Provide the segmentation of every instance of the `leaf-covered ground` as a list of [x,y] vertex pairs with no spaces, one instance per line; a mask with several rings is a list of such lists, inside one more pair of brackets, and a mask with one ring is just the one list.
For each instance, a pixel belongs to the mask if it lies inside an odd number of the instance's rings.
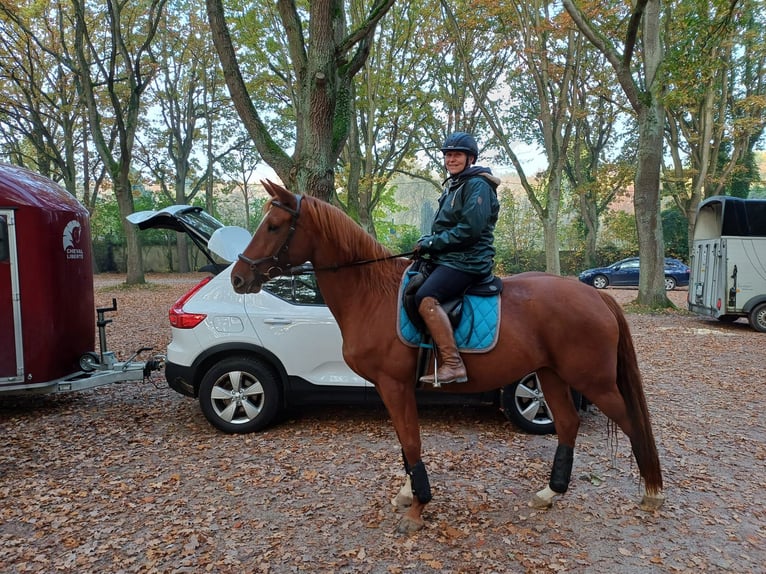
[[[766,561],[766,420],[764,336],[741,321],[728,326],[680,312],[658,315],[630,314],[664,471],[667,501],[662,509],[651,514],[638,510],[639,484],[626,437],[611,440],[604,416],[595,411],[584,414],[569,492],[548,511],[532,511],[526,504],[531,494],[546,485],[556,439],[521,433],[494,408],[427,408],[422,414],[423,444],[435,498],[426,511],[427,528],[406,538],[393,533],[399,516],[388,502],[402,482],[399,448],[385,411],[374,407],[317,408],[297,413],[262,434],[239,436],[220,434],[205,421],[196,402],[170,391],[160,373],[153,383],[124,383],[75,394],[19,399],[0,398],[0,431],[5,446],[0,453],[0,571],[13,573],[206,572],[226,573],[361,572],[393,574],[526,572],[533,573],[759,572]],[[150,276],[147,288],[119,288],[120,276],[97,276],[96,304],[106,306],[116,296],[119,307],[108,330],[108,343],[122,360],[143,344],[163,351],[169,341],[168,307],[202,276]],[[624,304],[635,298],[636,290],[610,290]],[[671,297],[684,309],[686,291],[676,291]]]

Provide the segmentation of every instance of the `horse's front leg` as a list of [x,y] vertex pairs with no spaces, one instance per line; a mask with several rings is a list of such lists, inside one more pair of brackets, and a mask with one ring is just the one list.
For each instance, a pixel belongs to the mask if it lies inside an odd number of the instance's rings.
[[[399,492],[398,496],[402,495],[402,502],[406,502],[409,497],[409,508],[397,526],[397,532],[407,534],[420,530],[424,526],[424,521],[421,513],[432,497],[430,485],[424,463],[421,459],[414,465],[409,465],[405,455],[404,464],[407,477],[405,484]],[[398,506],[395,497],[394,504]],[[409,494],[405,491],[409,490]]]
[[393,502],[397,506],[406,506],[409,500],[409,508],[398,524],[397,531],[401,533],[412,533],[424,527],[422,515],[423,508],[432,498],[429,480],[425,466],[421,458],[421,440],[414,389],[396,381],[389,380],[384,383],[378,382],[378,391],[390,415],[401,446],[405,471],[407,475],[407,481]]

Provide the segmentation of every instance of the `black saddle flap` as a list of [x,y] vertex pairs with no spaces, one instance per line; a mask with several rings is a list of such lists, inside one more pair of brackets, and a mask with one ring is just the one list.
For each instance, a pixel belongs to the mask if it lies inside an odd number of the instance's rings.
[[[411,277],[403,293],[403,305],[407,314],[415,327],[422,333],[427,333],[426,327],[418,311],[415,301],[415,294],[430,273],[430,269],[425,265],[413,272],[415,265],[411,269]],[[502,278],[491,275],[472,285],[463,293],[478,296],[491,296],[501,294],[503,286]],[[459,325],[462,313],[463,303],[463,295],[454,299],[441,304],[449,318],[454,329]]]
[[472,285],[466,290],[465,294],[480,296],[493,296],[502,293],[503,287],[502,278],[493,275],[492,274],[479,282]]

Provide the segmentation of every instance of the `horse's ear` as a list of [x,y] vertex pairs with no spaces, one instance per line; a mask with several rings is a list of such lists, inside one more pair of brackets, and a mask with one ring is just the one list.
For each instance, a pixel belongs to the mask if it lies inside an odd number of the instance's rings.
[[262,180],[261,182],[266,190],[272,198],[291,208],[295,208],[297,204],[296,197],[287,189],[283,186],[275,183],[269,180]]
[[269,195],[273,198],[276,196],[275,187],[279,187],[278,186],[266,178],[265,180],[261,180],[261,183]]

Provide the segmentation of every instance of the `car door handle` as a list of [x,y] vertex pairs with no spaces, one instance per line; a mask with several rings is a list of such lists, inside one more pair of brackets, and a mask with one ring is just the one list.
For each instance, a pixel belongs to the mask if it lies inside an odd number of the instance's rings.
[[263,321],[265,324],[276,325],[287,325],[292,323],[293,321],[289,319],[285,318],[268,318]]

